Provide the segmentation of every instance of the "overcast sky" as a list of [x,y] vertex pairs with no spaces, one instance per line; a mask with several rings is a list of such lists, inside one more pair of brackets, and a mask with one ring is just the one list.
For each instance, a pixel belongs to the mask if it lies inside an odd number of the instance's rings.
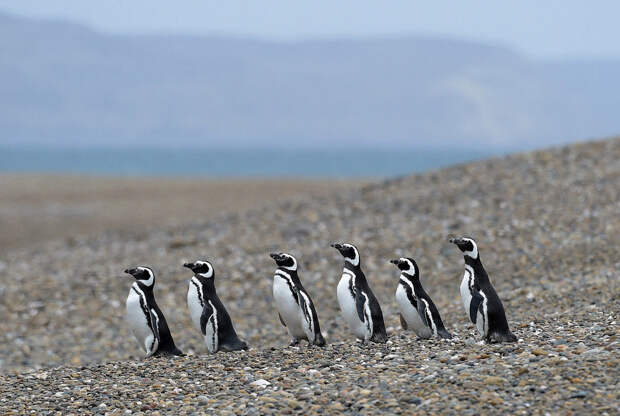
[[421,2],[410,0],[381,2],[360,0],[315,1],[267,0],[244,1],[234,0],[114,0],[97,1],[75,0],[0,0],[0,10],[25,16],[63,18],[87,24],[103,31],[115,33],[141,33],[228,34],[286,40],[339,36],[344,37],[415,34],[438,35],[510,45],[529,55],[548,58],[587,57],[620,58],[620,1],[544,1],[532,0],[510,1],[453,1]]

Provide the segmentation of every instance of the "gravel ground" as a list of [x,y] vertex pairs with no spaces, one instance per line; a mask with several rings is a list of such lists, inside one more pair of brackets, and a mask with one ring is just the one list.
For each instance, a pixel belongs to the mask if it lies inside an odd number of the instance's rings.
[[[107,413],[189,414],[213,411],[250,414],[335,412],[372,413],[383,411],[391,413],[620,414],[617,322],[620,309],[620,138],[483,161],[372,185],[321,198],[301,198],[212,221],[158,229],[124,238],[113,232],[2,254],[0,265],[0,343],[0,414]],[[470,234],[478,240],[482,260],[506,308],[511,328],[520,340],[516,344],[485,345],[463,312],[458,287],[463,273],[462,256],[447,240],[449,234]],[[251,344],[251,351],[210,356],[190,323],[185,303],[188,274],[181,263],[204,256],[214,263],[219,294],[235,322],[239,335]],[[339,239],[358,244],[366,274],[382,306],[390,339],[386,345],[362,346],[353,340],[339,316],[335,293],[342,266],[341,256],[328,244]],[[300,259],[300,276],[315,303],[328,343],[328,348],[285,348],[288,340],[271,301],[271,277],[275,266],[267,254],[274,250],[289,250]],[[190,354],[183,358],[144,359],[123,320],[125,298],[131,281],[120,271],[135,264],[150,264],[159,272],[155,292],[178,346]],[[425,288],[434,299],[448,329],[458,337],[450,341],[421,341],[399,328],[394,295],[399,272],[387,261],[397,255],[411,255],[417,259]]]

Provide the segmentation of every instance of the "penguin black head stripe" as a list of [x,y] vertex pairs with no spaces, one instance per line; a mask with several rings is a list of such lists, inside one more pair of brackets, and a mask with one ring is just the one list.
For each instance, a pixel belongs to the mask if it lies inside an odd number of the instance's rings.
[[468,237],[456,237],[449,240],[449,241],[454,244],[462,251],[464,255],[469,257],[473,259],[478,259],[478,250],[477,245],[473,239]]
[[209,278],[213,277],[214,270],[210,262],[206,261],[196,261],[194,262],[189,262],[182,265],[187,268],[188,268],[197,275],[201,275],[202,277]]
[[390,262],[395,265],[401,270],[402,274],[412,277],[419,276],[419,271],[417,263],[412,258],[400,257],[402,258],[391,260]]
[[154,283],[154,272],[149,267],[139,266],[138,267],[127,269],[124,272],[134,277],[137,281],[145,286],[152,286]]
[[348,262],[355,266],[359,266],[360,262],[360,258],[359,253],[357,249],[354,245],[346,243],[335,243],[330,246],[336,248],[341,254]]
[[297,261],[295,257],[287,253],[271,253],[270,255],[275,261],[278,266],[288,270],[295,271],[297,270]]

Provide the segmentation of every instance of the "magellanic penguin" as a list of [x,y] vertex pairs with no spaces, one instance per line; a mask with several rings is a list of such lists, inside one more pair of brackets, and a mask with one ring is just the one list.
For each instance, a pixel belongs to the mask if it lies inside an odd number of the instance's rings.
[[331,246],[337,249],[345,259],[342,277],[337,287],[337,297],[343,317],[356,337],[364,342],[371,341],[378,343],[386,343],[387,335],[380,305],[369,286],[362,270],[359,252],[355,246],[351,244],[334,243]]
[[238,338],[230,317],[227,311],[217,295],[214,282],[214,270],[210,262],[206,261],[195,261],[182,265],[190,269],[194,274],[190,281],[187,296],[188,307],[192,321],[203,337],[209,353],[215,353],[219,351],[228,351],[246,350],[248,347],[246,343]]
[[125,270],[125,273],[130,274],[135,280],[130,289],[126,302],[126,318],[135,337],[146,352],[146,357],[162,355],[185,355],[175,345],[165,318],[155,300],[153,292],[155,277],[153,270],[147,267],[141,266]]
[[405,330],[410,328],[421,338],[427,339],[434,335],[444,339],[451,339],[452,336],[445,328],[440,315],[433,301],[423,288],[420,282],[420,277],[419,268],[416,262],[411,258],[402,258],[389,261],[396,265],[401,272],[400,279],[395,295],[396,301],[399,307],[401,324]]
[[464,253],[465,271],[460,288],[462,301],[466,312],[471,320],[476,326],[479,332],[488,343],[507,342],[516,342],[518,338],[510,331],[502,303],[493,287],[481,262],[477,245],[472,238],[461,237],[448,240],[457,246]]
[[297,272],[298,264],[295,257],[286,253],[271,253],[270,257],[274,259],[278,267],[275,272],[273,283],[273,295],[281,323],[286,327],[291,339],[290,346],[297,345],[301,339],[306,339],[310,345],[325,346],[326,342],[321,332],[317,313],[310,297],[302,285]]

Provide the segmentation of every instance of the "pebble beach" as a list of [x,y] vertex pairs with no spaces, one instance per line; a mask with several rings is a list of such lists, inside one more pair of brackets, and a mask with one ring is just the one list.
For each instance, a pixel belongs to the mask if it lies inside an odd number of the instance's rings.
[[[620,346],[617,335],[620,306],[620,137],[497,158],[365,185],[353,185],[315,196],[297,196],[249,210],[155,227],[145,232],[103,232],[4,251],[0,258],[0,414],[162,414],[414,414],[619,414]],[[475,237],[483,263],[504,305],[510,326],[518,343],[485,345],[464,312],[458,288],[463,274],[463,256],[447,239],[454,234]],[[205,258],[213,263],[218,294],[229,311],[239,335],[251,346],[248,352],[208,354],[201,338],[190,322],[185,299],[190,272],[182,267],[183,262]],[[357,244],[367,279],[382,306],[389,337],[388,343],[363,345],[355,341],[340,316],[335,291],[343,266],[342,256],[329,245],[336,240]],[[271,294],[274,265],[269,252],[288,251],[299,259],[299,276],[315,304],[328,347],[288,347],[288,335],[279,322]],[[155,294],[178,347],[188,354],[184,357],[146,359],[124,321],[125,301],[132,280],[122,270],[135,265],[151,265],[157,274]],[[422,284],[437,305],[447,329],[456,337],[451,340],[418,340],[412,332],[401,330],[394,295],[400,273],[388,260],[400,256],[414,256],[420,268]]]

